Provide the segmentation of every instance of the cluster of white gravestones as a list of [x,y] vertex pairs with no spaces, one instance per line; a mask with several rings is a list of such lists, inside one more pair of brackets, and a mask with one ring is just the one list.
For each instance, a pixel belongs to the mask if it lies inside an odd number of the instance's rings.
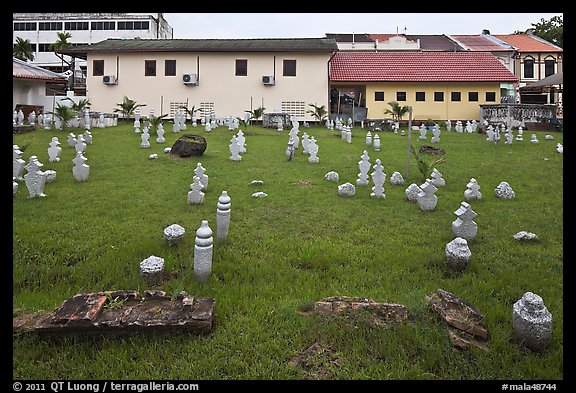
[[204,201],[205,191],[207,191],[208,185],[208,176],[205,174],[206,170],[201,163],[197,163],[197,166],[194,171],[193,181],[190,185],[190,190],[187,195],[187,200],[188,204],[202,204]]
[[187,127],[186,122],[187,119],[185,111],[180,109],[175,111],[173,117],[173,125],[172,130],[175,134],[182,131],[186,131]]
[[[384,168],[380,159],[376,159],[375,164],[371,165],[369,156],[367,150],[364,150],[358,162],[359,173],[357,174],[356,186],[350,182],[347,182],[338,186],[338,195],[345,197],[351,197],[355,195],[357,186],[368,186],[371,178],[374,185],[371,189],[371,194],[369,195],[373,198],[382,199],[386,199],[384,186],[387,175],[384,171]],[[393,174],[390,181],[392,185],[404,184],[404,180],[400,173],[396,171]],[[339,176],[337,172],[331,171],[325,174],[324,180],[339,182]],[[371,167],[374,171],[370,174],[369,174]]]
[[242,157],[240,154],[246,153],[246,146],[245,139],[243,131],[239,129],[236,135],[231,138],[229,148],[231,153],[230,160],[235,161],[241,161]]
[[373,145],[374,151],[380,151],[381,147],[380,137],[376,132],[374,136],[373,137],[371,132],[369,130],[366,135],[365,143],[367,148]]

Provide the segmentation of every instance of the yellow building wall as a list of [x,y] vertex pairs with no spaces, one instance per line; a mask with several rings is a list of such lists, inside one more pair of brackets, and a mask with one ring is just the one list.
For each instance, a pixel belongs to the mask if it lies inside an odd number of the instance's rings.
[[[398,101],[401,106],[412,106],[412,119],[425,121],[431,119],[435,121],[458,120],[480,120],[480,104],[499,104],[501,96],[500,83],[496,82],[448,82],[444,83],[430,82],[388,82],[386,83],[371,83],[366,85],[366,96],[367,118],[372,119],[391,118],[391,114],[384,114],[385,110],[392,108],[387,103],[397,100],[397,92],[406,92],[406,101]],[[444,92],[444,100],[439,102],[434,101],[434,92]],[[451,92],[461,92],[461,101],[451,101]],[[468,101],[468,92],[478,92],[478,101]],[[375,92],[384,92],[384,101],[375,101]],[[416,92],[425,92],[425,101],[416,101]],[[486,101],[486,92],[495,93],[495,101]],[[408,120],[407,114],[402,120]]]

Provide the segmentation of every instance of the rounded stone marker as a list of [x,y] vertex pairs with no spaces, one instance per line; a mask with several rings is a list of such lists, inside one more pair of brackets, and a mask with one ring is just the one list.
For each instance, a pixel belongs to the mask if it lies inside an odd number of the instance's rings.
[[552,336],[552,316],[545,306],[542,298],[538,295],[531,292],[526,292],[513,306],[513,313],[512,317],[514,336],[514,340],[533,351],[538,352],[547,347],[551,340]]
[[177,224],[172,224],[164,229],[163,233],[164,237],[164,239],[166,239],[170,245],[178,245],[184,236],[185,234],[185,229],[181,226]]
[[472,255],[470,250],[466,239],[460,237],[456,237],[456,238],[447,244],[446,243],[445,251],[446,261],[449,266],[450,267],[456,270],[464,270],[467,266]]
[[140,264],[140,270],[141,274],[151,285],[155,285],[159,283],[164,269],[164,259],[153,255],[143,260]]

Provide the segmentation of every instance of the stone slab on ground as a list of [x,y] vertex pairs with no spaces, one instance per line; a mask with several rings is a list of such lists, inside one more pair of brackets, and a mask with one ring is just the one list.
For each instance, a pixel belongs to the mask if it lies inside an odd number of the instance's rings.
[[429,303],[432,309],[442,317],[446,321],[450,339],[455,346],[461,349],[468,349],[471,345],[486,351],[488,350],[488,333],[483,324],[484,320],[484,316],[472,305],[461,299],[455,295],[439,288],[436,292],[429,296]]
[[383,326],[391,324],[404,322],[408,320],[408,312],[406,306],[400,304],[384,303],[377,302],[371,299],[342,296],[328,297],[314,303],[313,312],[326,315],[337,315],[345,312],[356,313],[367,312],[369,315],[369,324],[375,326]]
[[61,306],[52,313],[42,316],[34,323],[22,323],[23,317],[13,319],[13,326],[14,332],[33,332],[46,337],[75,336],[109,336],[113,337],[130,335],[140,333],[160,333],[166,332],[173,333],[186,332],[198,334],[204,334],[212,331],[215,301],[213,298],[195,297],[182,292],[174,297],[167,296],[164,291],[154,290],[146,290],[143,295],[136,291],[112,291],[78,294],[63,302]]

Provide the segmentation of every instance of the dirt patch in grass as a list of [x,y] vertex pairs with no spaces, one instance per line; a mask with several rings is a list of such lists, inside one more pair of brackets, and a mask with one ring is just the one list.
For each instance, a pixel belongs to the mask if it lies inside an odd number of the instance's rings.
[[289,364],[294,367],[301,369],[307,373],[309,379],[321,380],[322,379],[329,379],[334,372],[334,369],[339,367],[340,360],[335,351],[330,346],[315,342],[307,348],[302,351],[289,361]]

